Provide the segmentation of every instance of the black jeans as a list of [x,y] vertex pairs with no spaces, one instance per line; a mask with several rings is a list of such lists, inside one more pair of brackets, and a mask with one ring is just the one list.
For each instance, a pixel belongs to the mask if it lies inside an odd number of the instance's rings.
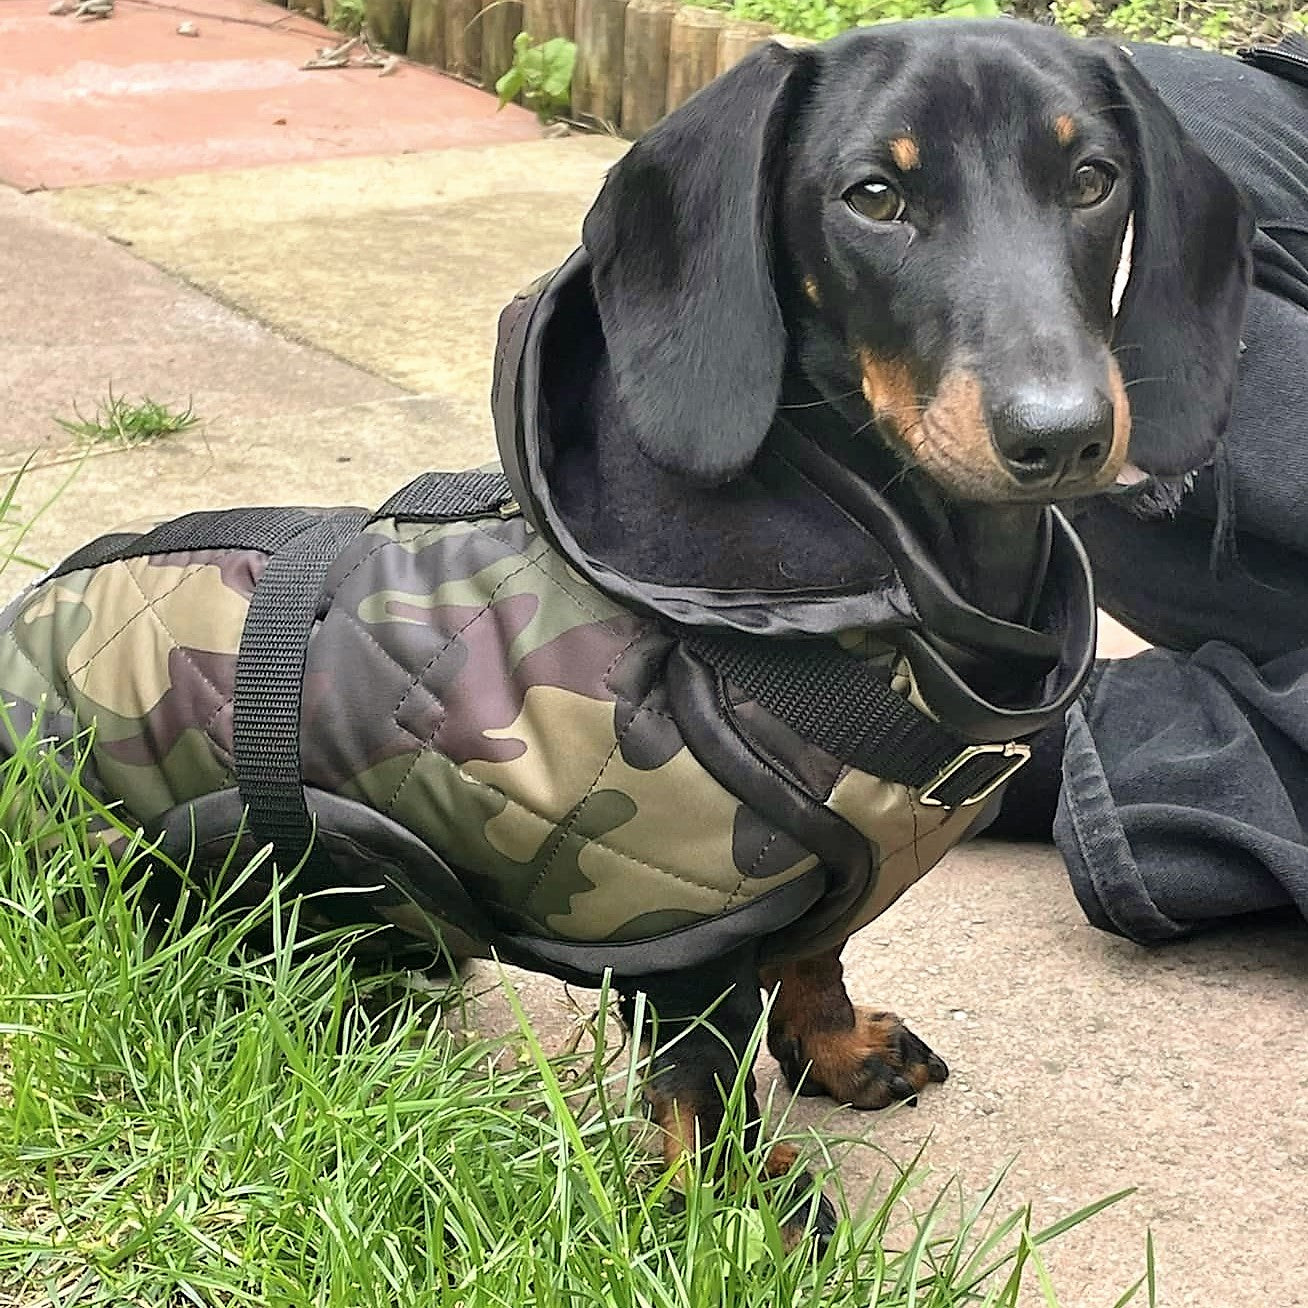
[[1293,906],[1308,918],[1308,651],[1299,651],[1259,666],[1230,645],[1213,642],[1189,656],[1158,650],[1099,666],[1089,691],[1068,715],[1053,833],[1084,911],[1092,924],[1141,942],[1169,939],[1252,913]]

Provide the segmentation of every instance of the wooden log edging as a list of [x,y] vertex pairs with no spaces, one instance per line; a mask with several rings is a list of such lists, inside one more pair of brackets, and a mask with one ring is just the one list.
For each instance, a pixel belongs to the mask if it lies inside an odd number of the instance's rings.
[[666,113],[669,47],[672,21],[679,4],[677,0],[630,0],[626,13],[624,40],[621,128],[623,136],[634,139],[652,127]]
[[575,38],[577,49],[572,88],[572,112],[574,117],[585,124],[613,133],[618,133],[622,115],[624,44],[628,0],[576,0]]
[[720,35],[728,21],[725,12],[683,4],[674,15],[669,34],[668,77],[666,97],[666,111],[671,112],[716,77]]
[[768,23],[737,19],[729,21],[723,28],[719,36],[716,72],[720,75],[736,64],[755,48],[775,34],[776,29]]
[[439,68],[445,67],[445,25],[444,0],[411,0],[407,53],[410,59]]
[[366,0],[366,23],[371,34],[385,49],[400,53],[407,52],[411,0]]
[[524,29],[529,35],[535,45],[557,37],[573,40],[576,28],[576,0],[524,0]]
[[483,89],[494,92],[497,80],[511,67],[514,55],[513,42],[524,27],[524,5],[522,0],[494,0],[484,8],[481,21],[482,37],[481,77]]
[[482,65],[482,0],[444,0],[445,22],[445,70],[454,76],[480,85]]
[[[627,3],[620,134],[635,139],[766,40],[775,40],[792,48],[815,44],[813,40],[780,34],[769,24],[736,19],[726,12],[679,4],[677,0],[631,0]],[[579,7],[593,0],[578,0]]]
[[[574,41],[577,48],[573,77],[571,116],[580,123],[634,140],[765,41],[774,40],[793,48],[814,42],[779,33],[769,24],[734,18],[730,13],[669,0],[366,0],[369,27],[387,48],[406,52],[409,58],[494,91],[495,83],[513,64],[513,40],[524,30],[536,45],[557,37]],[[329,20],[335,0],[291,0],[321,9]]]

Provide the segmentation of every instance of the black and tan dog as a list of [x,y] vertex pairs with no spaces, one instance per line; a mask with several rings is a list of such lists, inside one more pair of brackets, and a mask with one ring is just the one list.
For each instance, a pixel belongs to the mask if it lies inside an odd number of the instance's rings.
[[[1250,217],[1241,194],[1188,134],[1120,47],[1013,21],[930,21],[864,29],[811,49],[762,48],[656,127],[614,168],[584,230],[612,373],[588,396],[602,477],[579,482],[570,507],[587,547],[641,573],[655,568],[730,588],[738,559],[759,557],[758,536],[777,528],[725,507],[691,545],[663,525],[685,520],[685,497],[729,481],[752,463],[781,408],[810,432],[836,427],[854,435],[963,597],[995,617],[1017,619],[1037,561],[1040,506],[1122,485],[1155,497],[1211,457],[1230,405],[1249,270]],[[894,1016],[855,1004],[845,993],[839,947],[758,973],[750,953],[646,987],[665,1024],[689,1018],[730,985],[714,1022],[739,1052],[760,1012],[759,986],[779,986],[767,1041],[791,1084],[866,1109],[909,1098],[947,1074],[944,1064]],[[710,1136],[719,1118],[715,1081],[731,1082],[728,1050],[707,1032],[679,1045],[655,1099],[674,1153],[689,1136],[692,1119]],[[797,578],[815,562],[791,558]]]

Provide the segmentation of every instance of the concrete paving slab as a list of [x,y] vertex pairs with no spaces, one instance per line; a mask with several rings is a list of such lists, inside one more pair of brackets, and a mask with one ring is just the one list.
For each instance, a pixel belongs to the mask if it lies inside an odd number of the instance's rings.
[[[52,563],[94,534],[142,517],[241,503],[377,503],[411,476],[433,466],[466,467],[491,453],[488,426],[463,423],[453,407],[436,397],[420,397],[320,351],[289,341],[144,262],[120,246],[52,216],[37,198],[0,189],[0,283],[7,291],[0,299],[0,469],[13,469],[32,456],[49,467],[26,477],[20,499],[28,510],[41,503],[75,471],[75,480],[36,525],[27,543],[28,553]],[[78,452],[51,417],[93,412],[111,384],[118,393],[193,406],[202,423],[193,431],[136,450],[99,454],[76,466]]]
[[45,198],[60,212],[131,245],[133,251],[299,339],[307,340],[414,391],[441,394],[470,422],[489,423],[488,405],[496,321],[500,309],[520,287],[563,260],[579,243],[581,219],[624,144],[609,138],[581,136],[496,147],[306,165],[285,173],[256,170],[182,177],[148,184],[87,188]]
[[[433,467],[469,467],[486,458],[480,433],[458,429],[456,419],[439,400],[423,397],[400,397],[297,412],[278,412],[272,404],[265,416],[236,419],[228,414],[210,418],[193,431],[127,451],[47,461],[24,474],[18,508],[23,516],[45,505],[24,544],[24,553],[43,565],[53,564],[93,536],[116,529],[130,528],[201,509],[259,505],[354,505],[374,508],[411,478]],[[13,569],[0,584],[0,596],[7,597],[30,576]],[[441,431],[445,458],[432,458],[431,431]],[[6,484],[18,464],[0,467],[0,483]]]
[[278,336],[134,257],[127,249],[50,214],[37,200],[0,187],[0,282],[7,290],[0,298],[0,459],[9,464],[34,452],[66,447],[67,438],[50,419],[55,415],[71,417],[75,407],[90,413],[111,387],[174,405],[192,402],[199,416],[209,421],[225,415],[297,413],[404,395],[402,388]]
[[[172,4],[164,0],[119,0],[110,20],[84,22],[48,14],[49,0],[6,0],[0,8],[0,180],[26,190],[301,160],[535,139],[541,134],[535,116],[515,105],[498,112],[494,96],[406,60],[392,76],[380,77],[376,68],[304,70],[306,60],[343,38],[313,20],[252,0],[205,0],[203,6]],[[198,37],[179,36],[177,26],[189,18],[200,28]]]

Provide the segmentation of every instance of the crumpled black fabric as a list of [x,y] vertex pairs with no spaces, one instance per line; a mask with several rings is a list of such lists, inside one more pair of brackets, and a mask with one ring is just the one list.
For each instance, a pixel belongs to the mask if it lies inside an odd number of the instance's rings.
[[1259,666],[1227,643],[1213,642],[1188,655],[1156,649],[1126,660],[1101,662],[1090,688],[1068,714],[1062,762],[1062,788],[1052,829],[1083,911],[1095,926],[1143,943],[1177,938],[1248,915],[1291,907],[1308,916],[1308,650],[1296,651]]

